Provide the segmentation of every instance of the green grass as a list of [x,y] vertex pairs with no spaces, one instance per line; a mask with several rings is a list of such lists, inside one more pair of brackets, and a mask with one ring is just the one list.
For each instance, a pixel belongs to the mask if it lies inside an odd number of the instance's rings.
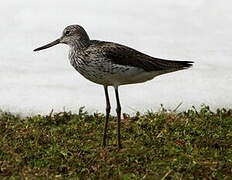
[[46,116],[37,116],[22,118],[19,116],[4,112],[0,112],[0,179],[120,179],[124,180],[139,179],[231,179],[232,175],[232,110],[226,109],[219,109],[213,113],[208,106],[204,106],[198,111],[193,108],[181,113],[169,112],[164,109],[157,113],[149,112],[142,115],[138,113],[133,117],[124,114],[122,121],[122,135],[123,149],[118,150],[116,144],[116,121],[115,117],[110,117],[108,144],[107,148],[101,148],[104,114],[89,114],[82,109],[76,115],[69,112],[63,112]]

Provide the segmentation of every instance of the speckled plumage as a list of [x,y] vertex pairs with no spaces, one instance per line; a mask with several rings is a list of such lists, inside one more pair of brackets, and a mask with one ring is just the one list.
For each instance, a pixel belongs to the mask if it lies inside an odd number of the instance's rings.
[[70,46],[69,57],[70,62],[77,71],[86,78],[91,81],[104,86],[106,101],[106,117],[103,140],[103,146],[106,146],[106,135],[110,109],[111,110],[108,93],[108,86],[114,86],[116,95],[118,124],[118,147],[121,148],[120,131],[121,105],[120,104],[118,90],[118,86],[126,84],[141,83],[150,80],[159,75],[188,68],[188,67],[192,66],[193,61],[173,61],[156,58],[149,56],[131,48],[126,46],[111,42],[107,42],[94,40],[90,40],[90,39],[84,28],[78,25],[72,25],[65,28],[63,32],[62,37],[46,45],[36,49],[33,51],[37,51],[48,48],[60,43],[66,44]]
[[192,63],[188,61],[169,61],[148,56],[133,49],[122,45],[110,42],[105,42],[99,41],[93,40],[95,41],[90,41],[90,43],[87,47],[77,50],[74,48],[70,48],[69,58],[71,63],[76,70],[85,77],[91,81],[100,84],[110,86],[116,86],[125,84],[140,83],[145,81],[150,80],[156,76],[166,73],[180,70],[189,67]]

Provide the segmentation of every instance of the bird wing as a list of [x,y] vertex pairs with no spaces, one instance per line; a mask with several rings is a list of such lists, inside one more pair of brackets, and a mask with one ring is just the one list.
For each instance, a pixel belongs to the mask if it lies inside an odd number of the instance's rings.
[[149,56],[129,47],[115,43],[109,42],[97,41],[93,41],[95,45],[93,46],[100,48],[101,50],[102,55],[106,58],[110,59],[113,63],[121,65],[126,65],[141,68],[145,70],[146,71],[174,70],[174,69],[178,70],[187,68],[191,66],[193,62],[191,61],[180,61],[166,60]]

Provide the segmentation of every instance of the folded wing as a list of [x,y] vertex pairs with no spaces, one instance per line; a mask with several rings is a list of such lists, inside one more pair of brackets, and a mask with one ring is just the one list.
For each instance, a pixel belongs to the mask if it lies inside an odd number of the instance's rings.
[[142,53],[136,50],[123,45],[118,44],[114,43],[102,42],[99,41],[94,45],[101,46],[102,52],[106,58],[110,59],[113,63],[122,65],[126,65],[141,68],[148,72],[151,71],[166,71],[179,70],[191,67],[194,62],[192,61],[184,61],[168,60],[157,58],[152,57]]

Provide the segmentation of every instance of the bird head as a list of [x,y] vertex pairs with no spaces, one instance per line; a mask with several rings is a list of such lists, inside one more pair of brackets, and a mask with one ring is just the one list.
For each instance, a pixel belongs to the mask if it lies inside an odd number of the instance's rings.
[[72,25],[68,26],[64,29],[61,37],[56,40],[41,47],[34,49],[34,51],[37,51],[49,48],[58,44],[63,43],[68,45],[72,48],[74,47],[79,48],[83,48],[89,45],[89,43],[90,39],[89,39],[88,35],[82,26],[78,25]]

